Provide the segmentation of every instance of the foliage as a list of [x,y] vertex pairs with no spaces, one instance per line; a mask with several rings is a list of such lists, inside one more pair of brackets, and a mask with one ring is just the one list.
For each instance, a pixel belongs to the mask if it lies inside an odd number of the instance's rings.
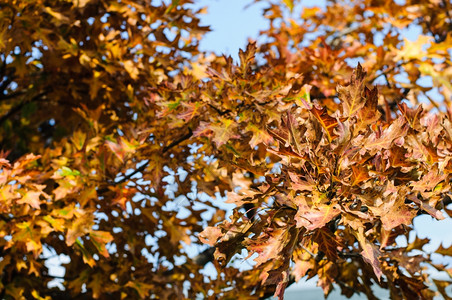
[[[209,29],[199,24],[199,13],[189,0],[156,3],[144,0],[107,0],[25,1],[5,0],[0,5],[0,146],[0,205],[1,297],[5,299],[62,299],[193,298],[256,299],[275,294],[281,298],[286,286],[305,277],[316,277],[327,296],[335,283],[347,297],[359,292],[374,300],[372,283],[389,290],[393,299],[432,299],[435,294],[428,284],[431,267],[452,277],[451,267],[433,263],[430,253],[422,251],[429,239],[411,238],[407,246],[398,245],[395,238],[413,236],[412,223],[417,215],[428,214],[439,220],[449,213],[452,140],[451,74],[452,8],[448,1],[336,1],[328,1],[326,8],[305,8],[298,18],[296,1],[269,2],[264,14],[270,24],[260,45],[252,42],[239,53],[239,61],[198,51],[198,42]],[[55,275],[48,261],[62,254],[69,258],[63,276]],[[254,267],[242,270],[232,261],[243,252],[254,260]],[[415,42],[401,37],[412,25],[422,31]],[[433,279],[438,291],[447,299],[446,288],[450,281]],[[451,247],[441,245],[435,254],[451,257]],[[222,199],[236,206],[227,218]],[[217,273],[202,270],[211,261]]]

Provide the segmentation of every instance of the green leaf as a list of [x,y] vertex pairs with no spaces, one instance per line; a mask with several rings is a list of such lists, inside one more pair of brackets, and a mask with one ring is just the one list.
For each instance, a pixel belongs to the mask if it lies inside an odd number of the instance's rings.
[[59,175],[63,176],[61,177],[74,176],[79,176],[82,174],[77,170],[72,170],[69,168],[65,166],[64,166],[60,168],[58,172],[59,172]]

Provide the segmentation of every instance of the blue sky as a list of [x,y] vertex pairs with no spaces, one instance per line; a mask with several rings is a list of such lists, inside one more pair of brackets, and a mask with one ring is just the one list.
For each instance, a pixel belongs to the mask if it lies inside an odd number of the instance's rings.
[[[195,3],[197,7],[207,7],[209,12],[201,17],[202,24],[211,26],[212,31],[205,36],[201,42],[200,47],[203,50],[215,52],[217,54],[224,54],[231,55],[234,59],[238,58],[238,50],[246,47],[248,39],[258,40],[259,35],[259,31],[267,28],[268,23],[262,15],[263,8],[267,7],[268,0],[256,3],[252,0],[199,0]],[[301,2],[303,7],[319,6],[322,7],[325,5],[325,0],[305,0]],[[297,10],[294,10],[295,15]]]

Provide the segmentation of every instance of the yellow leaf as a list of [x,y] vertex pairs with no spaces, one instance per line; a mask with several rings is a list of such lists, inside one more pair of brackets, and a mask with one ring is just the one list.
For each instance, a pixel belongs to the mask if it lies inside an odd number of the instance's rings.
[[49,7],[45,7],[44,10],[46,12],[56,19],[58,22],[57,26],[58,25],[62,24],[67,24],[70,22],[69,18],[62,14],[53,10],[53,9]]

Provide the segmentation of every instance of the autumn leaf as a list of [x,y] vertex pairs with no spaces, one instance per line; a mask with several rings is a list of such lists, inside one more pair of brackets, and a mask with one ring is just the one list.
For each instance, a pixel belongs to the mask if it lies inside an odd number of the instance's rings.
[[444,244],[440,244],[440,245],[436,251],[434,252],[445,256],[452,256],[452,245],[447,248],[442,245]]
[[406,138],[406,143],[410,146],[411,150],[411,154],[410,156],[414,159],[418,160],[422,159],[426,161],[426,163],[431,164],[438,162],[439,158],[437,151],[433,146],[432,144],[425,144],[417,137],[411,134],[408,134]]
[[382,149],[389,149],[393,143],[395,139],[403,138],[406,134],[408,129],[406,121],[401,117],[399,117],[387,128],[384,129],[379,132],[372,132],[365,141],[364,144],[365,149],[372,153],[372,154]]
[[214,124],[205,123],[201,123],[199,127],[193,132],[193,136],[208,136],[206,137],[212,136],[212,140],[216,143],[217,147],[219,147],[227,143],[231,139],[237,139],[241,137],[235,133],[235,129],[236,125],[232,120],[223,118],[218,123]]
[[291,188],[296,191],[312,191],[315,187],[315,182],[310,178],[309,177],[305,179],[300,178],[300,176],[294,173],[289,171],[288,174],[289,175]]
[[409,108],[406,103],[400,103],[402,104],[398,104],[399,109],[409,124],[411,128],[418,130],[421,126],[420,121],[423,115],[423,109],[421,105],[416,108],[417,109]]
[[300,140],[300,132],[299,132],[297,127],[298,123],[295,118],[294,115],[289,112],[288,111],[283,121],[285,126],[286,126],[288,134],[288,138],[287,143],[285,146],[291,146],[296,152],[297,153],[301,153],[301,148],[299,138]]
[[452,283],[451,281],[441,280],[433,279],[433,281],[438,289],[438,292],[445,298],[443,299],[450,300],[452,297],[450,296],[449,296],[446,290],[448,287],[449,289]]
[[402,188],[395,188],[395,190],[386,193],[392,193],[382,206],[381,219],[384,229],[388,231],[402,224],[409,225],[412,223],[412,219],[416,216],[417,212],[416,210],[410,207],[405,203],[406,189]]
[[294,264],[294,268],[292,269],[292,273],[295,277],[295,280],[298,281],[306,275],[309,269],[312,269],[314,266],[314,259],[311,253],[316,253],[314,246],[310,247],[305,245],[306,246],[304,246],[306,250],[299,249],[294,252],[293,256]]
[[411,185],[412,186],[414,191],[416,191],[423,192],[428,190],[429,191],[433,190],[438,184],[446,179],[446,174],[441,174],[441,172],[435,168],[433,168],[418,181],[412,182]]
[[331,233],[326,227],[316,230],[313,239],[319,246],[319,250],[323,252],[327,257],[329,260],[333,261],[337,261],[339,257],[338,254],[338,243],[335,236],[331,234]]
[[204,105],[200,102],[189,103],[183,102],[180,104],[186,108],[183,112],[177,115],[177,117],[182,119],[186,122],[188,122],[201,112],[200,111],[203,106]]
[[338,120],[332,117],[327,113],[327,109],[323,107],[324,108],[319,108],[315,106],[314,104],[310,110],[310,111],[315,118],[320,124],[324,130],[327,135],[329,143],[330,142],[337,136],[334,131],[337,128],[338,124]]
[[294,8],[294,4],[293,0],[283,0],[284,4],[289,8],[290,12],[292,12]]
[[364,234],[363,228],[361,228],[356,232],[355,233],[356,237],[362,249],[362,250],[361,254],[365,262],[371,265],[376,276],[379,281],[383,273],[382,272],[380,262],[379,263],[380,252],[378,249],[378,247],[367,240]]
[[327,205],[323,205],[323,204],[311,207],[308,206],[305,199],[300,196],[293,201],[297,204],[298,209],[296,214],[295,219],[297,223],[297,227],[304,227],[309,230],[314,230],[318,228],[322,228],[335,217],[340,214],[340,210],[337,205],[333,204]]
[[108,140],[105,143],[120,161],[123,162],[126,156],[134,153],[139,146],[138,142],[133,140],[130,141],[123,137],[120,137],[119,142],[120,143],[116,143]]
[[414,249],[422,250],[423,246],[429,243],[430,241],[430,239],[428,238],[422,238],[422,239],[417,236],[416,236],[414,241],[408,244],[406,251],[410,251]]
[[288,231],[281,229],[268,230],[257,242],[253,242],[249,247],[250,250],[257,253],[258,255],[254,260],[258,266],[272,259],[275,259],[279,257],[283,249],[289,241],[290,236]]
[[89,213],[82,211],[78,211],[80,212],[77,212],[75,220],[70,221],[70,223],[66,223],[68,229],[66,235],[66,244],[69,246],[73,245],[74,243],[78,238],[83,236],[91,230],[91,228],[93,220],[93,215],[92,217]]
[[21,199],[17,200],[17,203],[20,204],[28,204],[32,207],[36,209],[40,209],[40,205],[42,201],[40,199],[42,192],[38,191],[28,191]]
[[360,63],[358,65],[354,71],[351,80],[350,84],[346,87],[338,85],[337,90],[338,96],[342,101],[344,115],[350,118],[356,115],[356,113],[362,109],[366,103],[366,100],[363,96],[364,85],[363,81],[366,75]]
[[94,267],[96,264],[96,263],[91,253],[88,251],[80,240],[81,239],[76,239],[75,242],[75,248],[79,250],[82,254],[82,258],[84,263],[88,264],[90,267]]
[[62,24],[66,24],[70,22],[70,19],[66,16],[61,13],[56,11],[49,7],[45,7],[44,10],[47,13],[53,17],[57,22],[57,24],[61,25]]
[[215,246],[213,245],[217,242],[218,238],[222,236],[222,233],[220,229],[216,227],[207,227],[200,233],[199,233],[198,237],[201,241],[202,242],[211,246]]
[[252,132],[252,137],[249,143],[252,148],[253,148],[262,143],[265,145],[270,145],[273,141],[273,140],[272,136],[268,133],[266,129],[262,128],[259,127],[251,123],[247,125],[246,130]]
[[75,132],[72,138],[72,141],[76,148],[76,149],[80,151],[83,147],[85,143],[86,139],[86,133],[83,132],[79,130]]
[[125,286],[133,288],[138,294],[141,299],[145,299],[149,294],[149,291],[155,287],[153,285],[142,282],[136,281],[129,281]]
[[408,156],[408,154],[405,148],[396,146],[391,148],[389,152],[390,154],[389,158],[390,164],[393,167],[403,167],[408,168],[413,167],[413,163],[409,161]]
[[161,182],[161,181],[165,174],[162,163],[161,158],[158,154],[154,154],[150,159],[145,172],[143,175],[144,178],[150,179],[152,187],[157,188]]
[[109,232],[103,231],[93,231],[89,233],[89,234],[91,241],[94,245],[100,254],[108,258],[109,256],[108,250],[106,249],[105,245],[113,240],[113,236]]
[[249,43],[247,46],[245,51],[239,48],[239,52],[240,66],[242,70],[242,73],[246,74],[245,73],[248,68],[250,64],[254,59],[254,58],[257,48],[255,43]]
[[357,185],[371,178],[367,169],[365,166],[356,166],[352,165],[352,173],[351,184],[352,186]]
[[365,131],[368,126],[376,123],[381,118],[381,114],[378,108],[378,90],[376,86],[372,89],[368,89],[366,86],[364,89],[365,105],[358,110],[356,117],[357,125],[355,128],[355,132]]
[[105,278],[104,274],[98,273],[94,273],[90,278],[89,282],[87,285],[87,287],[91,289],[92,291],[93,298],[95,299],[99,298],[105,286],[104,283],[104,278]]

